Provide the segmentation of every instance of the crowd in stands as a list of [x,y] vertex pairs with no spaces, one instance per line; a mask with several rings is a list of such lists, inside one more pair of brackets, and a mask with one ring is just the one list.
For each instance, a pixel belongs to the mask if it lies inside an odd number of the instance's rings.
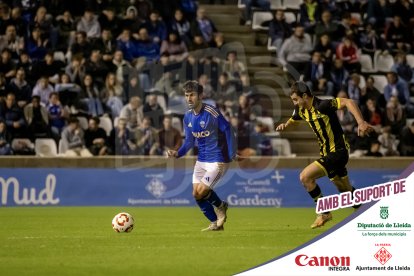
[[[327,97],[344,97],[352,99],[358,104],[366,121],[375,126],[376,134],[363,138],[357,136],[355,131],[357,124],[351,115],[346,111],[338,111],[339,118],[351,146],[351,151],[361,154],[373,155],[373,148],[379,148],[374,156],[414,155],[414,121],[409,119],[414,117],[414,2],[407,0],[361,0],[351,1],[315,0],[305,0],[295,9],[285,9],[280,8],[270,11],[271,0],[248,0],[244,16],[245,25],[252,25],[251,10],[272,12],[274,19],[261,22],[262,26],[267,27],[270,43],[275,48],[278,59],[288,75],[297,72],[316,95]],[[288,23],[285,17],[285,12],[294,13],[296,21]]]
[[[204,87],[204,101],[218,107],[233,126],[238,129],[240,152],[247,155],[276,155],[266,134],[272,128],[257,119],[266,113],[258,104],[258,91],[250,82],[246,64],[236,49],[226,48],[225,36],[219,31],[205,9],[192,0],[155,1],[147,0],[78,0],[66,1],[36,0],[30,1],[0,0],[0,154],[35,154],[36,140],[44,138],[54,139],[60,154],[69,156],[120,155],[163,155],[167,149],[176,149],[181,145],[183,137],[181,119],[187,108],[180,87],[187,80],[196,78]],[[283,67],[292,67],[302,74],[315,93],[330,96],[344,95],[358,102],[367,121],[376,126],[378,136],[374,140],[380,143],[384,155],[413,155],[414,125],[405,128],[407,118],[413,117],[413,106],[410,99],[413,81],[413,72],[407,61],[407,55],[412,54],[414,47],[412,43],[413,5],[410,1],[352,1],[306,0],[296,12],[298,18],[294,24],[285,23],[284,10],[272,10],[276,18],[269,23],[269,33]],[[360,58],[362,52],[374,58],[378,55],[392,55],[395,60],[392,69],[386,72],[388,84],[378,92],[375,78],[363,73]],[[339,116],[354,150],[369,150],[374,142],[353,136],[356,124],[346,112]],[[257,8],[270,9],[268,0],[250,0],[245,4],[250,10],[243,11],[247,24]],[[361,15],[359,21],[350,15],[355,12]]]
[[[182,118],[187,109],[180,86],[188,79],[198,79],[205,89],[204,100],[220,108],[228,119],[239,116],[238,97],[243,103],[242,112],[248,113],[254,99],[253,88],[249,83],[245,64],[238,59],[237,51],[220,51],[225,44],[224,37],[209,18],[205,9],[199,8],[197,2],[192,0],[160,1],[138,0],[93,0],[53,1],[48,0],[20,1],[0,1],[0,154],[36,154],[36,140],[54,139],[61,155],[71,156],[122,155],[163,155],[167,149],[178,149],[182,142]],[[244,121],[244,126],[254,131],[255,127]],[[252,143],[253,153],[256,153],[256,142]]]

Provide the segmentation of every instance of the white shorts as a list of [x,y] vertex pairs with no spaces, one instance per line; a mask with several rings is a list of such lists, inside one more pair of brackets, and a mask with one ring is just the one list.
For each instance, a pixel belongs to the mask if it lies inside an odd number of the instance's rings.
[[224,175],[229,167],[229,163],[224,163],[220,162],[210,163],[197,161],[194,168],[193,179],[193,183],[202,183],[208,186],[212,189],[214,188],[214,187]]

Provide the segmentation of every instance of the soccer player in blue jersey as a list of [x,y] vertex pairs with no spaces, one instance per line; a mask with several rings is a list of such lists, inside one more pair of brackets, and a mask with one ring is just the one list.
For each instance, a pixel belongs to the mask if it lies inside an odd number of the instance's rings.
[[167,150],[167,156],[178,158],[184,156],[188,151],[194,147],[195,139],[198,143],[198,159],[195,165],[193,175],[193,195],[202,212],[207,218],[211,222],[209,226],[201,231],[215,231],[224,230],[223,226],[226,220],[227,216],[228,203],[220,199],[213,189],[214,187],[224,175],[228,168],[229,164],[232,160],[238,160],[235,134],[231,126],[218,109],[202,102],[203,87],[197,81],[187,81],[183,87],[187,103],[190,109],[184,116],[183,122],[185,129],[185,140],[179,151]]

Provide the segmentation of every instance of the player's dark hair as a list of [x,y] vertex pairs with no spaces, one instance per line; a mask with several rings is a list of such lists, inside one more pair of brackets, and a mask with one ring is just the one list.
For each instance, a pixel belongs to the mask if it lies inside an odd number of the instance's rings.
[[291,87],[291,90],[290,95],[296,94],[300,97],[303,97],[304,94],[306,94],[310,97],[313,97],[313,95],[309,88],[306,84],[305,82],[301,81],[295,81]]
[[190,81],[186,81],[188,82],[184,83],[183,88],[184,93],[195,92],[197,92],[197,94],[201,94],[203,93],[203,89],[202,85],[201,85],[196,81],[192,80]]

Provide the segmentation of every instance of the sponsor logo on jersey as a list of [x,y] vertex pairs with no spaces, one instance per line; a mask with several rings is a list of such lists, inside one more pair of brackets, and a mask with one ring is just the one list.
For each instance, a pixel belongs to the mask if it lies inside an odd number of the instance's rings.
[[204,138],[210,136],[210,131],[206,130],[207,131],[196,132],[192,132],[193,136],[196,138]]
[[192,128],[192,126],[191,122],[189,122],[188,127],[191,128]]
[[200,121],[200,124],[201,128],[205,128],[206,123],[204,122],[206,121]]

